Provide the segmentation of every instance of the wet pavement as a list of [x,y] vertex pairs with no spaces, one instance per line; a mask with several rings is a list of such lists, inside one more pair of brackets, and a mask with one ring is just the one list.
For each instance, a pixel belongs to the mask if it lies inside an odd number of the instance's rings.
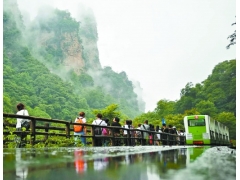
[[154,146],[144,146],[128,147],[123,146],[121,147],[106,147],[62,148],[56,148],[20,149],[3,149],[3,180],[11,179],[48,180],[73,180],[77,179],[102,180],[176,180],[236,180],[236,151],[225,146],[217,147],[201,146],[203,147],[189,146],[174,146],[170,147]]

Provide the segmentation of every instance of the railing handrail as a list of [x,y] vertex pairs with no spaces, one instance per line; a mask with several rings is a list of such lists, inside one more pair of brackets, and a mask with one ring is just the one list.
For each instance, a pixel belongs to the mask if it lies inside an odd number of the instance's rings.
[[[73,132],[73,127],[69,127],[72,125],[83,125],[87,127],[91,127],[91,129],[87,131],[92,132],[92,136],[86,135],[82,137],[92,137],[93,139],[102,135],[95,135],[94,130],[94,129],[98,127],[110,129],[111,132],[114,132],[115,129],[119,129],[122,130],[122,134],[124,134],[124,131],[127,131],[127,138],[130,139],[138,139],[138,137],[129,137],[133,130],[134,132],[139,131],[141,132],[141,139],[144,139],[144,133],[152,134],[156,135],[157,134],[164,135],[165,133],[166,137],[161,136],[161,140],[169,140],[169,137],[177,137],[177,136],[181,137],[185,137],[184,135],[180,135],[167,133],[140,129],[134,128],[128,128],[121,126],[105,126],[93,124],[83,123],[79,123],[73,122],[71,119],[70,121],[64,120],[55,119],[45,118],[30,116],[13,114],[3,113],[3,117],[29,119],[31,124],[30,131],[25,132],[32,136],[35,142],[35,136],[42,133],[36,131],[36,129],[55,130],[60,130],[64,131],[65,130],[66,137],[68,137],[72,136],[70,132]],[[54,123],[65,124],[66,127],[55,127],[47,126],[49,127],[41,126],[36,126],[36,122],[43,122]],[[4,123],[3,121],[3,125],[6,126],[14,127],[14,125],[10,123]],[[110,137],[114,138],[113,134],[109,135],[103,135],[103,137]],[[50,135],[55,134],[50,132],[46,132],[42,134]],[[55,133],[58,134],[64,135],[63,133]],[[153,140],[155,139],[156,140],[153,135]]]
[[[118,126],[105,126],[93,124],[85,123],[78,123],[70,121],[65,120],[53,119],[37,117],[31,116],[21,115],[13,114],[3,113],[3,117],[18,118],[28,119],[33,120],[33,119],[36,120],[43,122],[49,122],[58,123],[67,124],[67,123],[71,125],[82,125],[86,126],[95,127],[107,128],[111,127],[111,129],[119,129],[133,131],[138,131],[142,132],[153,133],[153,132],[157,134],[165,134],[176,135],[174,134],[173,134],[162,132],[153,131],[140,129],[134,128],[126,128]],[[185,136],[183,135],[177,135],[180,136]]]
[[23,115],[11,114],[3,113],[3,117],[18,118],[26,119],[35,120],[46,122],[50,122],[61,123],[70,123],[70,121],[63,120],[53,119],[45,118],[30,116]]

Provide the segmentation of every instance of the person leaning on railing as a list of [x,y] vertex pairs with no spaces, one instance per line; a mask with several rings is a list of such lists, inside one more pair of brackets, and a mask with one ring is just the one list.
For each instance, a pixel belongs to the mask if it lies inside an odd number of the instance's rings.
[[[23,126],[24,127],[27,129],[25,130],[29,130],[30,126],[29,121],[28,119],[18,118],[17,119],[16,130],[19,131],[21,131]],[[18,105],[17,103],[17,108],[18,112],[15,114],[20,115],[30,116],[29,115],[29,114],[27,110],[25,108],[24,104],[20,103]]]
[[[109,134],[109,129],[107,128],[102,128],[102,135],[104,136],[108,136]],[[108,146],[110,144],[110,140],[106,138],[107,139],[103,139],[103,144],[104,146]],[[104,119],[104,120],[108,127],[109,125],[110,127],[109,119],[105,118],[107,119]]]
[[137,139],[135,140],[136,144],[141,144],[141,138],[140,140],[141,136],[141,131],[137,131],[141,129],[141,125],[143,124],[138,124],[137,130],[138,129],[135,134],[135,137],[139,139]]
[[162,145],[167,145],[168,141],[167,143],[167,134],[164,133],[169,133],[169,129],[167,128],[166,124],[162,124],[162,128],[161,131],[163,132],[161,136],[162,136]]
[[[111,126],[117,127],[121,127],[121,124],[119,123],[120,119],[118,117],[114,117],[116,118],[113,118],[113,122],[112,122]],[[120,133],[121,129],[115,128],[114,127],[113,132],[114,137],[120,137]],[[114,146],[120,146],[121,144],[121,143],[120,139],[115,139],[114,143],[112,142],[111,144]]]
[[157,138],[156,145],[160,145],[161,136],[160,132],[161,134],[162,132],[158,124],[156,127],[156,132],[159,134],[156,134]]
[[[76,146],[79,140],[80,140],[83,145],[86,146],[86,137],[81,137],[85,135],[86,135],[86,126],[82,126],[82,130],[78,132],[74,132],[74,136],[75,146]],[[75,123],[79,123],[78,120],[81,119],[81,120],[80,122],[84,124],[84,123],[88,122],[87,121],[85,117],[85,112],[79,112],[79,118],[78,116],[75,120]]]
[[[18,131],[22,131],[23,129],[24,127],[26,131],[28,131],[30,127],[30,120],[21,118],[17,118],[16,129]],[[20,115],[29,116],[29,114],[27,110],[26,110],[24,105],[23,103],[19,103],[18,105],[17,103],[17,108],[18,112],[15,114]],[[22,134],[18,134],[18,136],[19,140],[17,140],[21,143],[18,144],[18,147],[21,147],[22,146],[22,142],[21,141],[28,135],[24,133],[20,133]]]
[[[148,120],[146,120],[145,119],[144,124],[142,124],[140,129],[143,130],[149,131],[150,130],[150,126],[148,124]],[[143,143],[143,145],[147,145],[147,139],[149,139],[149,133],[148,132],[144,132],[143,134],[144,138],[143,136],[144,139],[142,139]]]
[[[107,123],[103,120],[102,119],[102,114],[98,113],[96,116],[97,119],[92,122],[93,125],[103,126],[107,126]],[[103,144],[103,140],[100,138],[95,137],[94,141],[94,145],[97,146],[102,146]],[[103,128],[95,127],[95,135],[102,135],[102,132],[99,131]],[[99,132],[101,133],[98,133]]]
[[184,145],[184,137],[183,136],[185,135],[182,129],[180,131],[179,129],[179,134],[177,134],[181,137],[179,137],[180,139],[180,143],[178,144],[183,145]]

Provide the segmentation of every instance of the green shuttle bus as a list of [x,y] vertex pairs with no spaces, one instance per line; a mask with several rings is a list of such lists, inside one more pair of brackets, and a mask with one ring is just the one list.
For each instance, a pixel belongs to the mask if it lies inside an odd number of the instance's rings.
[[186,139],[186,144],[193,145],[228,145],[230,144],[229,135],[229,131],[228,127],[224,126],[224,125],[217,121],[212,119],[210,116],[206,115],[192,115],[188,116],[184,116],[184,123]]

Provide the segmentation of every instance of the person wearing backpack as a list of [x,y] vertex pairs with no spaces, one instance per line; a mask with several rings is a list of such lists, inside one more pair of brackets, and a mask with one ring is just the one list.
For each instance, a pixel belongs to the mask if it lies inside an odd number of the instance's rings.
[[[140,140],[141,136],[141,131],[136,131],[135,136],[136,138],[140,138],[135,140],[136,144],[141,144],[141,138]],[[136,128],[140,130],[141,129],[141,125],[143,124],[138,124],[138,128]]]
[[[109,129],[107,128],[102,128],[102,135],[107,136],[109,135]],[[110,140],[106,138],[107,139],[102,140],[104,141],[104,146],[108,146],[110,142]],[[104,119],[104,120],[108,127],[109,125],[110,127],[109,119],[105,118],[107,119]]]
[[162,138],[161,137],[162,143],[163,146],[168,144],[167,137],[168,135],[165,133],[169,133],[169,129],[167,128],[166,124],[162,124],[162,129],[160,130],[164,133],[161,134]]
[[[86,126],[82,125],[74,125],[74,133],[75,145],[77,145],[77,142],[80,140],[83,145],[86,146],[86,138],[81,136],[84,135],[82,136],[86,135]],[[83,124],[86,123],[85,113],[84,112],[80,112],[79,115],[80,116],[75,119],[75,123],[79,123]]]
[[[141,125],[140,129],[143,130],[149,131],[150,130],[150,126],[148,124],[148,120],[146,120],[145,119],[144,124]],[[147,145],[147,139],[149,139],[149,133],[148,132],[144,132],[143,134],[144,138],[143,136],[144,139],[142,139],[143,143],[143,145]]]
[[[113,118],[113,122],[112,122],[111,126],[120,127],[121,127],[121,124],[119,123],[120,119],[118,117],[114,117],[116,118]],[[115,128],[117,129],[113,129],[113,133],[114,137],[120,137],[121,131],[123,129],[118,128],[120,129]],[[119,139],[115,139],[115,143],[110,143],[114,146],[120,146],[121,144],[121,140]]]
[[[106,126],[107,126],[107,123],[103,120],[102,119],[102,114],[98,113],[96,116],[97,119],[92,122],[93,125]],[[102,146],[103,142],[102,144],[102,139],[100,138],[95,137],[94,144],[96,146]],[[102,135],[102,128],[100,127],[95,127],[94,130],[95,135]]]
[[168,133],[172,135],[169,136],[169,146],[170,146],[174,145],[174,141],[175,141],[173,134],[174,136],[175,132],[172,125],[170,125],[172,124],[168,125]]
[[[126,124],[121,127],[125,128],[123,132],[124,142],[125,146],[130,146],[135,145],[135,142],[132,142],[135,140],[129,139],[128,138],[128,130],[126,129],[134,129],[132,125],[132,120],[126,120],[125,123]],[[135,137],[135,131],[129,131],[129,135],[130,139],[131,137]]]

